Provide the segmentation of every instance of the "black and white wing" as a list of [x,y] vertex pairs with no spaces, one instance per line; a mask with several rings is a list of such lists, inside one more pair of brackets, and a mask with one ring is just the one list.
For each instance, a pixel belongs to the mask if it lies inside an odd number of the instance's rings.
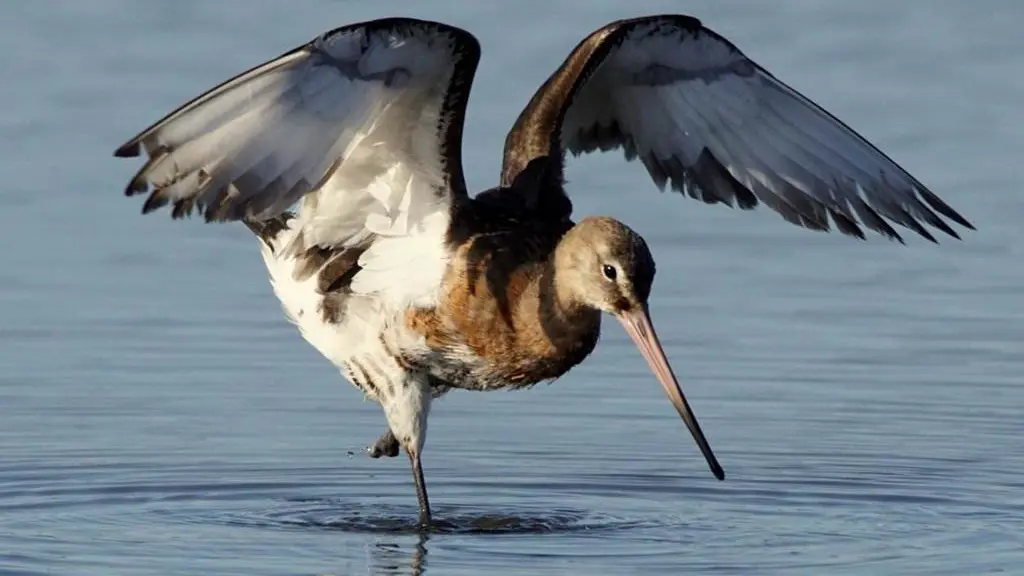
[[[367,291],[385,290],[404,303],[437,288],[445,263],[444,240],[453,204],[467,197],[461,162],[461,141],[466,105],[481,51],[477,40],[466,31],[439,23],[403,18],[391,18],[350,25],[325,33],[309,43],[254,68],[195,98],[120,147],[114,155],[127,158],[146,152],[148,160],[126,187],[127,196],[148,192],[143,214],[170,204],[174,219],[199,211],[208,221],[244,221],[257,231],[280,226],[285,219],[293,232],[288,249],[307,251],[312,264],[320,265],[325,258],[350,259],[358,253],[363,272],[354,282]],[[297,217],[286,211],[301,199]],[[398,276],[408,282],[392,282]]]
[[537,92],[507,137],[502,178],[507,186],[534,160],[546,156],[560,179],[565,150],[578,154],[622,148],[628,161],[639,157],[659,189],[671,188],[708,203],[724,203],[750,209],[762,202],[794,224],[817,230],[830,230],[829,219],[843,233],[863,238],[861,225],[903,242],[886,218],[935,242],[924,223],[956,238],[960,237],[939,215],[973,230],[971,224],[926,187],[852,129],[746,57],[733,44],[688,16],[664,15],[613,22],[584,39]]
[[[266,219],[280,213],[309,192],[320,189],[340,172],[384,170],[395,162],[407,163],[445,193],[465,194],[460,151],[464,112],[479,57],[479,43],[468,32],[439,23],[397,17],[350,25],[325,33],[309,43],[246,72],[188,102],[120,147],[114,154],[120,157],[138,156],[142,149],[150,158],[125,189],[128,195],[150,192],[143,209],[146,213],[171,203],[173,217],[183,217],[197,207],[208,220]],[[368,180],[377,174],[363,173]]]

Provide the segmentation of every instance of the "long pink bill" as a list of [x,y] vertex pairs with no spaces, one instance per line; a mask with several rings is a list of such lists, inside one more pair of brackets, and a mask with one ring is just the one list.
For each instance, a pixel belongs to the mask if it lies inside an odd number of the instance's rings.
[[618,318],[641,352],[663,387],[667,395],[697,443],[715,477],[720,480],[724,480],[724,470],[718,462],[693,413],[670,366],[654,329],[647,310],[643,307],[635,310],[618,314]]

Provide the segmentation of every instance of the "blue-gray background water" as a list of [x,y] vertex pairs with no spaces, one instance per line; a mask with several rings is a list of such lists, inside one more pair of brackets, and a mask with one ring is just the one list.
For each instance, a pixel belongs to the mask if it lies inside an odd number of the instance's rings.
[[[0,13],[0,574],[479,574],[489,569],[504,574],[1024,574],[1024,314],[1020,185],[1024,152],[1024,8],[1018,1],[739,1],[285,2],[57,0],[3,3]],[[798,230],[767,210],[741,212],[657,192],[642,168],[614,154],[571,161],[568,176],[578,212],[615,214],[647,236],[659,266],[651,308],[669,354],[729,478],[716,482],[639,355],[613,322],[591,359],[555,384],[517,393],[454,393],[434,407],[424,466],[437,516],[465,529],[423,540],[400,528],[415,516],[415,498],[405,458],[376,462],[361,452],[383,429],[383,417],[284,321],[251,236],[243,227],[139,216],[140,201],[120,194],[139,162],[112,159],[113,148],[176,105],[237,72],[345,23],[389,15],[414,15],[464,26],[479,36],[485,51],[469,107],[464,156],[469,184],[478,190],[496,183],[504,134],[533,91],[584,35],[613,18],[682,10],[697,16],[784,80],[853,125],[970,218],[980,230],[935,246],[908,234],[908,246]]]

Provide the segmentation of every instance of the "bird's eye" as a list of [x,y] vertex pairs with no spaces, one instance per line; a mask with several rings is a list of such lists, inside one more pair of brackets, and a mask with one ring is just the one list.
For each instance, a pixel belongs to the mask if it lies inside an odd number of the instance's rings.
[[605,264],[603,267],[603,273],[605,277],[609,280],[615,280],[617,275],[617,271],[615,267],[611,265]]

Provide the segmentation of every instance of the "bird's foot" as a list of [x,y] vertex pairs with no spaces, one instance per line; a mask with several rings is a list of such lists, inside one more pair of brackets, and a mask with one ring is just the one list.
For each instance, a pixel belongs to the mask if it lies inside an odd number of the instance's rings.
[[398,441],[389,428],[385,433],[380,436],[372,446],[367,447],[367,452],[370,457],[376,459],[383,456],[390,457],[396,457],[400,451],[400,446]]

